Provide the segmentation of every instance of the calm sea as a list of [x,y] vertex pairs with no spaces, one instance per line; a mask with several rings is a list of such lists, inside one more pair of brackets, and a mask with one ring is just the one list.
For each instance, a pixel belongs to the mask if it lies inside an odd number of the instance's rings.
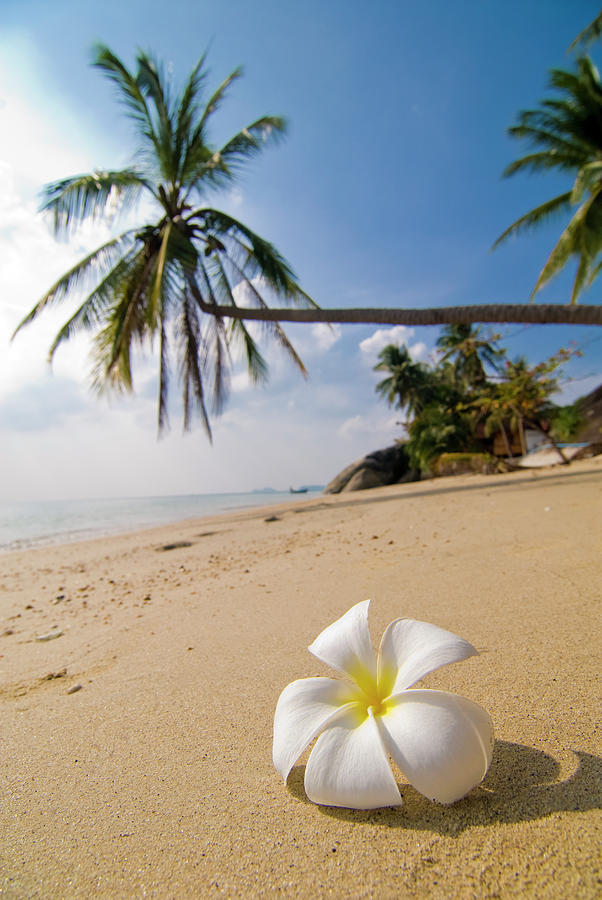
[[[288,501],[293,498],[289,492],[254,492],[248,493],[205,494],[136,498],[0,503],[0,552],[75,541],[119,533],[257,506],[271,505]],[[299,499],[315,496],[321,492],[311,489],[307,493],[299,495]]]

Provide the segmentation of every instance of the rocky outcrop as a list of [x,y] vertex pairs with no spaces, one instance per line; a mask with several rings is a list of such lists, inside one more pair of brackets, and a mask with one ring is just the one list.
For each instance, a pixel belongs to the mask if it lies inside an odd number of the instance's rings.
[[324,489],[324,493],[339,493],[345,491],[352,491],[384,486],[406,480],[415,480],[419,476],[410,470],[406,451],[402,444],[396,444],[390,447],[372,452],[348,466],[337,475]]

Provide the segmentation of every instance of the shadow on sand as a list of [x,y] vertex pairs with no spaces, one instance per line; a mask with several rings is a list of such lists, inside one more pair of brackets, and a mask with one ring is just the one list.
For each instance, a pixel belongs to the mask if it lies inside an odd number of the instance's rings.
[[[318,807],[323,814],[340,820],[394,828],[422,829],[453,837],[470,827],[538,820],[551,814],[569,811],[583,811],[602,808],[602,758],[574,750],[579,765],[567,780],[556,782],[561,767],[556,760],[542,751],[523,745],[497,740],[490,769],[482,785],[453,806],[443,806],[432,803],[407,784],[399,784],[403,799],[403,807],[362,811],[331,807]],[[293,796],[302,802],[309,803],[303,785],[305,766],[301,765],[293,768],[288,780],[288,789]]]

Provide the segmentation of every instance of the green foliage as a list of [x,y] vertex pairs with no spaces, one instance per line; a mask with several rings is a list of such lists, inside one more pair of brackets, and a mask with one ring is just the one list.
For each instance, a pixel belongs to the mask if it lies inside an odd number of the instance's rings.
[[[178,92],[157,58],[140,51],[134,72],[129,70],[104,44],[95,48],[93,64],[111,81],[136,134],[138,145],[134,164],[122,170],[77,175],[46,186],[41,209],[49,215],[56,234],[70,235],[85,221],[132,212],[141,198],[149,199],[154,212],[151,220],[123,233],[91,253],[57,281],[25,317],[16,331],[33,321],[46,307],[82,293],[80,306],[58,332],[49,354],[80,331],[92,331],[95,355],[94,384],[99,389],[132,390],[132,347],[158,338],[160,348],[158,414],[159,431],[166,427],[169,384],[173,373],[181,385],[185,428],[199,415],[210,437],[208,402],[217,414],[227,398],[231,354],[239,349],[245,357],[251,379],[257,382],[267,378],[267,366],[252,335],[241,320],[219,318],[212,311],[216,306],[268,308],[265,292],[299,307],[316,307],[299,285],[291,268],[275,247],[238,220],[206,204],[210,193],[233,184],[245,162],[282,137],[286,126],[282,117],[264,116],[239,131],[220,148],[210,143],[210,122],[242,70],[236,69],[208,98],[205,93],[207,73],[203,56]],[[277,320],[264,326],[304,375],[303,365]]]
[[443,453],[436,461],[434,468],[435,474],[440,475],[450,475],[467,473],[492,474],[499,471],[501,464],[495,457],[488,453],[482,452],[453,452],[449,453]]
[[[585,57],[577,60],[576,73],[554,68],[550,74],[550,85],[558,94],[552,98],[542,100],[539,109],[520,112],[518,124],[509,129],[510,136],[526,141],[533,151],[509,165],[504,174],[508,176],[524,171],[545,172],[549,170],[567,173],[574,177],[573,187],[525,214],[505,230],[495,243],[494,248],[510,236],[537,226],[557,214],[570,214],[570,219],[542,269],[532,293],[532,297],[572,259],[578,261],[570,302],[575,303],[582,291],[590,286],[600,270],[602,245],[602,88],[598,71],[590,59]],[[599,17],[591,24],[595,32],[599,26]]]
[[580,44],[585,46],[599,39],[602,34],[602,10],[577,36],[573,41],[569,47],[569,50],[573,50]]
[[478,450],[478,443],[473,434],[472,423],[469,415],[460,413],[456,410],[433,404],[426,407],[422,414],[413,421],[409,427],[409,438],[406,445],[411,467],[427,473],[434,462],[441,454],[473,448]]
[[483,338],[481,326],[475,327],[470,324],[457,324],[446,327],[436,342],[437,347],[443,352],[442,361],[453,360],[455,376],[457,380],[464,382],[467,387],[474,386],[484,383],[486,379],[486,365],[497,372],[504,353],[497,345],[500,336],[496,334]]
[[563,442],[573,440],[585,422],[585,418],[578,403],[556,408],[551,412],[551,425],[550,430],[555,439]]
[[[553,404],[550,397],[558,390],[560,367],[580,351],[574,348],[564,349],[536,365],[530,365],[523,359],[505,360],[505,351],[497,345],[497,336],[487,340],[481,337],[479,329],[452,325],[445,328],[436,344],[443,353],[438,363],[430,366],[413,361],[407,347],[390,345],[381,350],[375,371],[391,373],[375,387],[389,404],[405,409],[408,413],[406,449],[411,467],[424,472],[436,472],[438,459],[444,454],[489,454],[494,436],[501,435],[508,456],[512,456],[512,446],[518,439],[525,453],[524,426],[543,430],[554,442],[556,434],[565,434],[571,414]],[[484,361],[493,371],[488,378]]]

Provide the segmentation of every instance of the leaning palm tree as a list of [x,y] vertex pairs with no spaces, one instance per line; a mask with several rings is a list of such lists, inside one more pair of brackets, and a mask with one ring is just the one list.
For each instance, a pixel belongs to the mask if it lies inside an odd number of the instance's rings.
[[[100,171],[64,179],[45,187],[42,209],[51,215],[56,234],[68,236],[86,220],[133,209],[144,196],[153,208],[152,220],[124,231],[85,257],[50,288],[18,326],[17,332],[49,307],[83,291],[80,305],[56,335],[49,354],[80,331],[94,332],[95,384],[100,388],[132,389],[132,348],[157,337],[160,355],[158,413],[159,431],[167,425],[168,386],[175,363],[182,390],[185,429],[198,413],[210,436],[208,401],[218,413],[227,395],[230,351],[237,343],[246,355],[250,375],[255,382],[266,378],[267,366],[245,321],[260,321],[302,371],[306,370],[280,325],[283,321],[431,325],[480,322],[559,322],[602,325],[602,305],[576,308],[555,304],[538,306],[505,304],[406,309],[318,309],[297,282],[291,268],[272,245],[231,216],[207,204],[212,191],[230,185],[243,163],[282,135],[285,123],[280,117],[264,116],[235,135],[220,150],[209,143],[209,124],[241,70],[235,70],[202,105],[206,74],[203,57],[193,70],[180,93],[175,92],[155,58],[140,52],[134,74],[106,46],[98,45],[93,63],[113,82],[139,137],[139,150],[132,165],[122,170]],[[267,304],[271,293],[289,305],[275,307]]]
[[[138,53],[136,72],[131,72],[105,45],[96,46],[93,63],[112,81],[140,140],[133,165],[118,171],[101,171],[70,177],[45,187],[42,209],[51,215],[56,234],[68,235],[86,219],[95,219],[108,212],[132,210],[143,197],[151,202],[150,221],[122,232],[85,257],[50,288],[18,326],[17,331],[49,307],[82,290],[84,299],[58,333],[49,351],[51,359],[58,347],[81,331],[94,331],[95,383],[100,388],[132,389],[132,350],[135,344],[159,339],[158,430],[167,425],[167,403],[170,372],[175,364],[183,394],[184,425],[187,429],[198,413],[210,436],[208,400],[218,413],[227,394],[230,355],[234,344],[241,345],[252,381],[264,380],[268,369],[255,340],[241,318],[225,320],[216,311],[219,306],[267,308],[266,292],[298,306],[314,306],[275,247],[228,214],[207,204],[212,191],[230,185],[244,162],[284,134],[285,121],[277,116],[263,116],[233,136],[221,149],[210,144],[209,125],[231,85],[242,73],[237,69],[203,102],[206,74],[204,57],[197,63],[180,93],[176,92],[158,61],[146,53]],[[305,368],[278,322],[265,325],[303,373]]]
[[532,297],[573,258],[577,260],[577,269],[571,293],[571,303],[575,303],[582,290],[590,286],[602,267],[600,256],[602,249],[602,88],[598,71],[590,59],[586,57],[578,60],[576,73],[554,68],[550,76],[550,84],[560,95],[542,101],[539,109],[521,112],[518,124],[509,129],[511,136],[527,141],[535,150],[512,163],[505,171],[506,176],[523,171],[543,172],[553,170],[571,174],[574,178],[572,188],[535,208],[518,219],[495,241],[494,248],[511,235],[539,225],[558,213],[570,213],[570,219],[542,269],[532,292]]

